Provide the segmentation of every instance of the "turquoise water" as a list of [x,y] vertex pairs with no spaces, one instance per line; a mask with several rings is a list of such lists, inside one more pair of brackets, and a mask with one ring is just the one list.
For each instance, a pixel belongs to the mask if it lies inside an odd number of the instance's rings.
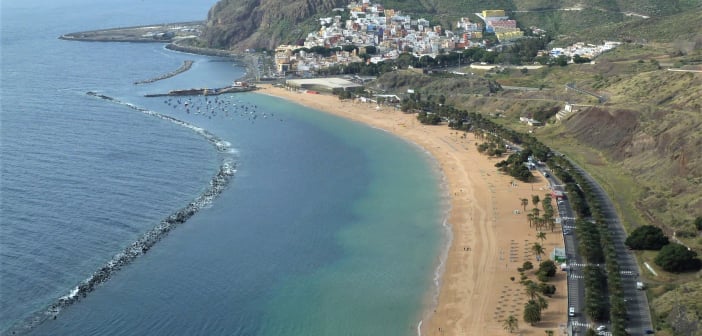
[[[2,3],[2,70],[0,246],[0,334],[13,327],[30,325],[30,335],[412,335],[435,289],[433,280],[445,239],[442,223],[447,209],[436,164],[421,149],[382,131],[257,93],[222,96],[214,104],[229,104],[227,112],[197,114],[162,98],[143,98],[143,94],[192,87],[223,86],[242,75],[242,69],[225,60],[171,52],[158,45],[67,42],[55,39],[61,34],[86,29],[191,20],[203,17],[212,3],[179,2],[107,1],[96,7],[71,1]],[[237,169],[224,191],[188,220],[77,303],[61,310],[57,316],[43,314],[48,307],[162,220],[202,195],[223,162],[233,162]],[[186,58],[196,61],[191,70],[174,78],[136,87],[131,83],[175,70]],[[125,106],[85,95],[92,90],[187,124],[190,128]],[[228,144],[220,151],[201,135],[200,128]],[[201,97],[192,97],[191,106],[208,106]],[[33,316],[48,320],[38,323],[25,320]]]
[[265,335],[286,334],[286,330],[299,330],[301,334],[393,335],[414,333],[435,271],[441,236],[441,218],[445,209],[437,201],[440,186],[436,171],[428,157],[417,148],[380,131],[324,116],[310,116],[348,143],[361,149],[369,164],[370,181],[364,194],[350,205],[354,217],[349,226],[340,230],[336,237],[345,255],[343,259],[315,272],[290,279],[276,290],[273,299],[269,301],[266,316],[275,322],[266,325],[263,329]]

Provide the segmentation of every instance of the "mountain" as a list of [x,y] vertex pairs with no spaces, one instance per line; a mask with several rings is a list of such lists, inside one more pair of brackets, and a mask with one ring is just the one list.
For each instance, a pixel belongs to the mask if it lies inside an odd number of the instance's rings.
[[304,37],[312,29],[316,29],[317,22],[314,26],[309,26],[307,21],[318,13],[331,12],[332,8],[345,6],[346,1],[342,0],[245,0],[221,0],[214,5],[209,12],[203,37],[209,47],[227,49],[242,50],[248,48],[260,48],[275,49],[286,38],[297,38]]
[[[545,29],[555,36],[560,35],[578,34],[584,30],[593,29],[613,31],[618,27],[612,26],[626,22],[640,22],[644,18],[655,19],[661,17],[683,13],[702,6],[702,0],[594,0],[585,2],[578,0],[492,0],[489,4],[479,0],[388,0],[378,2],[388,9],[396,9],[413,16],[427,18],[434,24],[440,24],[450,30],[460,17],[469,17],[478,20],[474,13],[487,9],[503,9],[524,28],[534,26]],[[347,7],[349,0],[219,0],[208,13],[207,23],[203,36],[207,47],[240,50],[248,48],[263,48],[272,49],[283,43],[293,43],[320,27],[317,18],[334,15],[331,9]]]

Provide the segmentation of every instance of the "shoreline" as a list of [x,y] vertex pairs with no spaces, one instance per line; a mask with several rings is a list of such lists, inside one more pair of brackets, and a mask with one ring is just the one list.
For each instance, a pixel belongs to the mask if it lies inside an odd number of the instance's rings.
[[[472,133],[460,134],[444,125],[432,126],[419,124],[414,114],[405,114],[391,107],[345,100],[326,94],[305,94],[262,83],[260,93],[282,98],[301,105],[362,123],[393,134],[420,147],[435,160],[442,175],[448,205],[444,220],[447,227],[446,248],[441,248],[438,263],[433,269],[432,280],[434,287],[424,300],[425,304],[415,329],[419,335],[508,335],[501,325],[508,315],[514,315],[519,321],[519,333],[526,335],[543,335],[546,329],[560,333],[559,326],[567,322],[567,294],[565,273],[558,272],[556,278],[548,282],[557,286],[556,294],[548,300],[550,307],[543,312],[542,321],[533,327],[522,321],[522,308],[528,299],[519,280],[518,268],[525,260],[537,264],[529,249],[536,240],[536,231],[529,227],[519,199],[538,195],[542,198],[550,191],[544,178],[536,173],[535,183],[514,183],[512,178],[497,171],[494,164],[504,159],[489,158],[476,151],[477,142]],[[548,238],[542,244],[547,253],[563,245],[561,228],[546,233]]]

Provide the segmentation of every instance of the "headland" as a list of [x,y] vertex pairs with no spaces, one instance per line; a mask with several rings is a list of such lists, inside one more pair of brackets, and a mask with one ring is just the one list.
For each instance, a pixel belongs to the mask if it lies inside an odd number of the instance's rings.
[[59,37],[60,39],[69,40],[93,42],[137,42],[160,43],[168,43],[173,42],[179,39],[184,39],[198,36],[203,28],[204,22],[200,21],[193,21],[189,22],[171,23],[149,25],[114,28],[77,32],[65,34]]
[[[537,241],[535,229],[530,227],[520,200],[535,195],[542,197],[550,191],[546,181],[538,172],[534,183],[521,183],[498,171],[494,164],[503,159],[491,159],[476,150],[477,141],[472,133],[463,134],[444,126],[429,126],[420,124],[414,114],[403,113],[391,107],[350,100],[340,101],[337,96],[304,93],[270,85],[261,85],[261,93],[283,98],[302,105],[366,124],[384,130],[421,146],[436,159],[446,180],[451,205],[448,219],[452,233],[452,240],[437,289],[427,295],[426,308],[419,332],[423,335],[509,335],[503,327],[503,321],[511,315],[519,320],[519,333],[523,335],[543,335],[546,329],[560,333],[560,325],[566,323],[567,298],[565,273],[559,272],[550,283],[556,285],[556,293],[548,299],[549,307],[543,312],[542,320],[536,328],[522,321],[524,303],[528,300],[517,270],[526,260],[538,265],[530,247]],[[546,232],[546,239],[541,244],[548,254],[556,247],[563,246],[562,229],[558,228],[553,232]]]

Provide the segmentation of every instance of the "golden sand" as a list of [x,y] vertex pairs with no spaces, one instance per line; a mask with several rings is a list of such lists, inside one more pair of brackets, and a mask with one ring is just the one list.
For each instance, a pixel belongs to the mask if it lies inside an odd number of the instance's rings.
[[[510,335],[503,327],[503,321],[511,314],[519,320],[518,335],[545,335],[545,330],[553,330],[555,335],[560,335],[567,320],[566,274],[559,271],[555,279],[549,282],[557,287],[556,295],[548,299],[549,306],[542,314],[542,321],[533,327],[522,321],[522,311],[527,298],[517,270],[527,260],[538,266],[530,247],[538,241],[534,227],[530,229],[520,199],[530,199],[526,212],[532,208],[531,195],[537,195],[541,198],[550,191],[544,178],[536,172],[536,182],[523,183],[497,171],[494,164],[503,159],[491,159],[477,152],[474,135],[455,131],[445,126],[429,126],[420,124],[414,114],[406,114],[389,107],[349,100],[341,101],[334,95],[300,93],[264,84],[259,92],[283,98],[305,106],[377,127],[420,145],[437,160],[446,179],[451,201],[451,208],[448,220],[453,235],[439,289],[438,304],[427,311],[421,330],[422,335]],[[564,246],[561,230],[559,226],[554,232],[546,231],[547,238],[542,244],[548,256],[554,248]],[[526,273],[536,281],[532,270]]]

